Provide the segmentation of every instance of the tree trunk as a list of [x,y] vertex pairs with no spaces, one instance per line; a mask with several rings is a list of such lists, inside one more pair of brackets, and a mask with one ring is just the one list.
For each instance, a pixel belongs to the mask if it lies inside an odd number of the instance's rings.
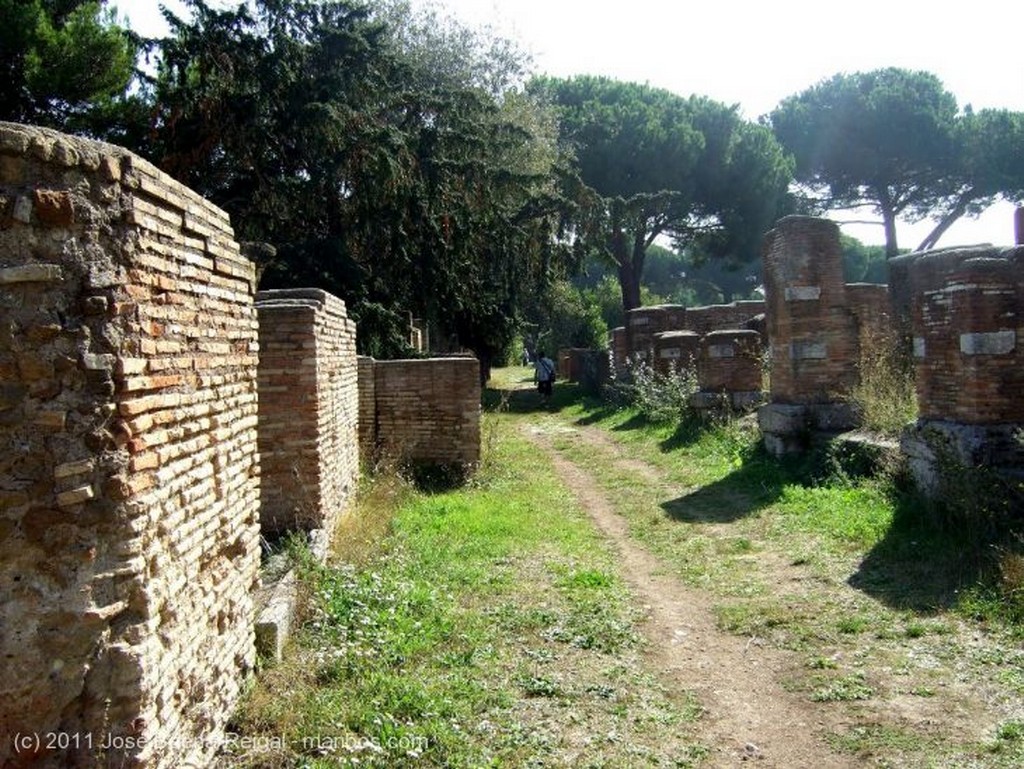
[[635,260],[628,245],[625,232],[619,227],[613,230],[609,241],[609,245],[613,258],[617,265],[623,308],[625,312],[640,306],[640,280],[642,268],[641,260],[641,271],[635,270]]
[[622,297],[623,307],[624,311],[626,312],[641,305],[640,294],[640,281],[639,276],[635,273],[631,261],[627,260],[625,264],[620,263],[618,267],[618,273]]
[[882,211],[885,236],[885,254],[888,259],[898,255],[898,247],[896,227],[896,218],[890,207],[884,206]]
[[952,211],[946,215],[918,246],[919,251],[928,250],[934,248],[941,237],[951,226],[963,216],[966,210],[966,204],[960,202]]

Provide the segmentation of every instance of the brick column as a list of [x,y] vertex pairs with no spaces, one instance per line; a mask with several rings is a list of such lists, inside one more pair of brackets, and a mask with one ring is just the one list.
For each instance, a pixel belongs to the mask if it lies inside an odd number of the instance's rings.
[[802,449],[801,438],[808,430],[834,431],[854,426],[854,414],[844,399],[857,379],[859,349],[856,322],[847,308],[838,226],[829,220],[810,217],[790,216],[781,219],[765,239],[763,254],[766,290],[767,322],[771,363],[770,404],[759,411],[759,419],[768,449],[776,453]]

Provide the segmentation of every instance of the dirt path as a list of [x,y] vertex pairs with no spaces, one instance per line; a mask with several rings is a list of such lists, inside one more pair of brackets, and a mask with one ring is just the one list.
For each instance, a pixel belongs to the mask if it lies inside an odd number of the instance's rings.
[[[645,629],[653,664],[665,672],[666,683],[694,692],[704,710],[701,739],[712,751],[705,765],[711,767],[731,767],[747,762],[780,769],[857,767],[865,765],[852,758],[831,752],[822,735],[842,728],[836,716],[784,690],[781,682],[802,663],[794,655],[765,647],[755,639],[745,639],[718,630],[710,603],[701,592],[688,588],[666,572],[664,564],[629,539],[626,521],[618,515],[592,476],[556,451],[543,431],[527,427],[526,435],[549,454],[557,470],[602,533],[611,540],[620,554],[623,577],[649,614]],[[630,459],[642,476],[654,480],[656,470]]]

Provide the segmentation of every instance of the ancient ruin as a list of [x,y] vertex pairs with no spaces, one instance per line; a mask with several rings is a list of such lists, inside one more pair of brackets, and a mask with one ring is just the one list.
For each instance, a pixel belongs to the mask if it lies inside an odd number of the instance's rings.
[[[0,426],[5,447],[0,464],[0,586],[0,647],[5,660],[0,677],[0,732],[78,735],[70,745],[36,745],[37,755],[17,759],[43,765],[177,766],[202,763],[219,739],[246,675],[253,668],[253,590],[258,581],[259,551],[255,279],[254,266],[241,256],[226,215],[160,171],[119,148],[17,125],[0,124],[0,364],[3,374]],[[0,743],[0,762],[14,761],[12,741]]]
[[204,766],[222,745],[227,721],[256,660],[255,631],[262,533],[330,528],[344,510],[358,475],[360,442],[421,461],[474,465],[480,459],[478,361],[459,357],[424,361],[356,362],[354,326],[340,300],[314,288],[255,293],[255,266],[241,255],[226,214],[148,163],[120,148],[33,127],[0,123],[0,435],[6,448],[0,458],[0,649],[6,661],[0,673],[0,734],[41,735],[35,743],[2,741],[0,760],[4,765]]

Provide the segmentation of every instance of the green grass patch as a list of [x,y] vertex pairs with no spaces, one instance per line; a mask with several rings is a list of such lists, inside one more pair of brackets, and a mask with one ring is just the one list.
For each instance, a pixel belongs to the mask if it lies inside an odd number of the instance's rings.
[[[485,425],[490,437],[482,472],[461,488],[430,493],[396,478],[382,477],[362,491],[357,507],[339,532],[339,561],[324,567],[305,558],[301,581],[308,593],[303,623],[285,662],[264,671],[236,715],[232,729],[253,739],[275,737],[276,751],[239,752],[231,757],[233,766],[388,767],[403,765],[438,767],[519,766],[580,759],[595,765],[628,765],[630,750],[643,749],[656,759],[650,765],[683,765],[701,750],[684,728],[699,715],[686,694],[661,691],[640,664],[639,611],[633,608],[610,551],[534,447],[501,422]],[[622,741],[588,741],[593,734],[621,733]],[[554,730],[570,702],[573,722]],[[674,723],[674,735],[666,741],[661,723]],[[619,671],[612,681],[609,666]]]

